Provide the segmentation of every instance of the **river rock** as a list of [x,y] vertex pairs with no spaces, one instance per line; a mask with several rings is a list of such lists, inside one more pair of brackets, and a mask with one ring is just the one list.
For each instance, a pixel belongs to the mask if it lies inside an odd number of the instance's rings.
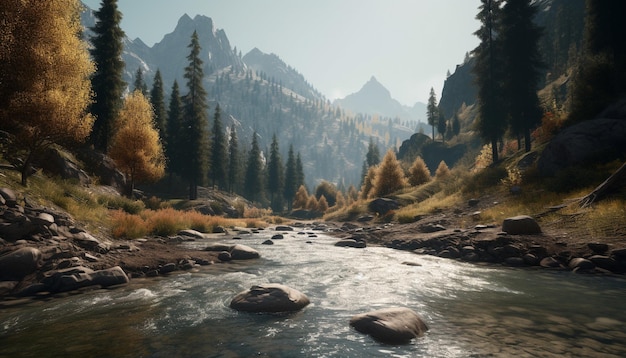
[[231,256],[230,252],[226,251],[223,251],[218,254],[218,258],[220,261],[227,262],[232,260],[232,256]]
[[293,231],[293,228],[289,226],[277,226],[275,229],[275,231]]
[[178,234],[178,235],[195,239],[204,239],[205,237],[206,236],[202,233],[198,231],[190,229],[185,229],[187,230],[181,230]]
[[540,265],[541,267],[550,268],[559,268],[561,265],[559,261],[552,257],[545,257],[540,261]]
[[30,247],[24,247],[0,256],[0,278],[9,278],[20,279],[38,269],[42,264],[42,252],[36,248]]
[[74,290],[85,287],[97,285],[104,287],[128,283],[129,279],[125,272],[118,266],[106,269],[95,271],[86,267],[79,266],[70,268],[63,270],[59,270],[49,274],[42,282],[50,292],[62,292]]
[[502,231],[512,235],[535,234],[541,234],[541,229],[535,219],[529,216],[525,215],[521,215],[504,219],[502,226]]
[[591,261],[587,259],[578,257],[570,260],[568,265],[570,269],[575,270],[575,269],[582,270],[590,270],[595,268],[595,264]]
[[393,307],[356,315],[351,318],[350,325],[358,331],[369,335],[379,342],[390,344],[402,344],[410,342],[413,339],[422,336],[429,328],[419,315],[411,309],[402,307]]
[[247,290],[241,292],[234,297],[230,303],[230,307],[238,311],[253,312],[288,312],[297,311],[307,306],[310,302],[307,296],[297,290],[281,284],[263,284],[254,286]]
[[231,257],[234,260],[242,260],[255,259],[260,257],[259,252],[245,245],[237,244],[232,247],[230,251]]
[[276,234],[271,237],[271,240],[279,240],[284,239],[284,235],[280,234]]
[[366,242],[353,239],[343,239],[335,243],[335,246],[340,247],[364,248],[366,247]]

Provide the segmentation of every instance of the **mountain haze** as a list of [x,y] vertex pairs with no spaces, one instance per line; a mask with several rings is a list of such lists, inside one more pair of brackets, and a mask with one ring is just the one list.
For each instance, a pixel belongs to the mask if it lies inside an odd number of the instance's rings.
[[[183,77],[184,69],[188,64],[189,44],[193,32],[197,31],[201,50],[201,58],[204,62],[204,80],[210,106],[208,115],[212,119],[216,104],[220,105],[222,121],[227,128],[235,128],[244,150],[248,149],[253,133],[257,133],[260,146],[267,154],[272,136],[276,134],[283,159],[287,157],[287,149],[293,144],[295,152],[301,153],[307,185],[312,188],[322,179],[341,185],[360,185],[362,164],[370,137],[376,141],[382,151],[389,147],[395,148],[414,131],[399,119],[384,121],[370,115],[354,115],[348,114],[335,107],[299,73],[280,59],[277,54],[266,54],[255,48],[243,57],[239,51],[232,47],[224,30],[216,28],[211,18],[199,15],[192,18],[183,14],[174,30],[150,48],[140,39],[124,39],[123,59],[125,63],[124,79],[131,87],[138,68],[142,68],[144,81],[150,88],[157,69],[161,71],[166,92],[170,91],[174,80],[178,81],[183,96],[186,92],[186,81]],[[81,17],[86,30],[84,34],[88,40],[92,34],[89,28],[95,25],[95,19],[91,10],[87,8]]]

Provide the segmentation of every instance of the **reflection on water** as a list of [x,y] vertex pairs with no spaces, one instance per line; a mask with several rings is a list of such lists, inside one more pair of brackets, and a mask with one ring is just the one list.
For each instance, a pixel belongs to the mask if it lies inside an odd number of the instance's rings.
[[[185,357],[245,357],[250,356],[285,357],[364,357],[489,357],[502,356],[531,357],[592,356],[615,357],[626,356],[626,293],[621,279],[580,276],[567,272],[530,271],[476,266],[443,259],[376,247],[361,249],[339,248],[332,246],[334,239],[322,235],[315,239],[289,234],[271,246],[259,244],[268,237],[256,236],[239,242],[256,248],[263,256],[259,260],[226,264],[148,281],[136,281],[125,287],[112,290],[102,290],[0,311],[0,356]],[[350,328],[348,324],[351,315],[389,306],[407,306],[421,314],[430,326],[430,332],[408,345],[396,346],[382,345]],[[235,294],[256,284],[268,282],[284,283],[305,293],[312,303],[302,311],[286,315],[240,313],[227,307]]]

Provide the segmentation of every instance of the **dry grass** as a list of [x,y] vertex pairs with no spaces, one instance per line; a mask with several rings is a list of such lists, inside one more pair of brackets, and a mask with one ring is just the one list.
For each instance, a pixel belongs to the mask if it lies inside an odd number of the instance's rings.
[[167,236],[174,235],[185,229],[190,229],[205,233],[211,233],[217,226],[226,227],[262,227],[267,226],[267,222],[262,220],[249,218],[237,219],[231,219],[218,216],[205,215],[194,211],[181,211],[170,208],[155,210],[145,210],[138,214],[130,214],[120,210],[112,211],[112,233],[115,238],[124,238],[131,239],[143,237],[148,235],[161,236]]

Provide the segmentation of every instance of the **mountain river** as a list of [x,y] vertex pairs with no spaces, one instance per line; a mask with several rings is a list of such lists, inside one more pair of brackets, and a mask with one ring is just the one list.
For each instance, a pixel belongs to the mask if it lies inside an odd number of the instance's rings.
[[[263,255],[260,259],[219,264],[155,279],[136,280],[120,288],[90,291],[49,300],[36,300],[24,305],[0,310],[0,357],[385,357],[626,357],[626,279],[580,275],[568,272],[481,266],[379,247],[360,249],[334,247],[336,239],[318,233],[315,238],[293,232],[271,245],[260,244],[273,233],[263,231],[259,234],[243,235],[241,240],[223,240],[228,243],[241,243],[257,249]],[[394,346],[381,344],[351,328],[348,321],[355,314],[392,306],[409,307],[421,315],[431,329],[425,335],[405,345]],[[238,312],[229,308],[230,300],[238,293],[258,283],[282,283],[305,293],[312,304],[294,314],[255,314]],[[205,246],[205,242],[193,242],[188,245]]]

